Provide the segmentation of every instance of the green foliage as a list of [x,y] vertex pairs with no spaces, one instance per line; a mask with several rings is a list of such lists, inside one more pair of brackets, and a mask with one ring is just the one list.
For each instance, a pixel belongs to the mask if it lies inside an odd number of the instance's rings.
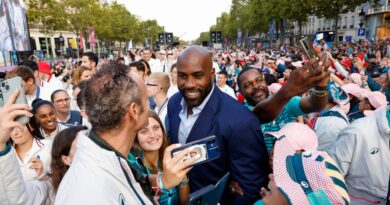
[[43,33],[49,34],[57,30],[66,30],[71,31],[78,35],[80,31],[85,33],[89,27],[94,27],[98,40],[105,41],[110,44],[116,41],[123,42],[132,39],[134,43],[142,43],[147,36],[153,43],[157,38],[158,32],[164,32],[164,28],[158,24],[156,20],[151,20],[141,21],[128,11],[125,6],[114,1],[110,3],[100,0],[30,0],[27,5],[27,13],[29,21],[33,24],[39,25]]
[[[285,19],[289,22],[298,22],[300,34],[302,30],[302,24],[307,21],[308,17],[312,15],[337,20],[339,15],[350,11],[354,11],[356,7],[365,2],[371,2],[375,5],[376,0],[294,0],[232,0],[232,5],[229,13],[223,12],[216,20],[216,24],[210,27],[210,31],[217,30],[222,31],[222,35],[232,41],[236,39],[238,27],[243,33],[247,32],[251,35],[258,33],[267,32],[271,22],[280,22]],[[209,40],[209,37],[205,38],[203,31],[195,42],[198,44],[205,40]]]
[[54,30],[58,30],[64,28],[67,22],[66,20],[66,16],[60,3],[55,0],[30,0],[27,5],[28,9],[27,14],[29,22],[38,25],[41,32],[47,35],[52,35]]

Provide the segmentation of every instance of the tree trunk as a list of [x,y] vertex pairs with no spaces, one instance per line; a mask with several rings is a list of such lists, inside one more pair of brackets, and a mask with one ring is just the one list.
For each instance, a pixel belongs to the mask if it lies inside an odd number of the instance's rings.
[[299,36],[300,34],[299,38],[301,38],[303,34],[302,33],[302,27],[303,23],[302,20],[300,20],[298,21],[299,31]]
[[285,41],[285,26],[284,19],[281,19],[281,46],[284,45]]
[[79,43],[81,43],[81,39],[79,39],[79,33],[77,30],[76,35],[76,42],[77,56],[78,60],[80,56],[79,55]]
[[337,5],[336,9],[337,11],[335,19],[335,42],[337,46],[339,40],[338,33],[338,25],[339,21],[338,23],[339,17],[339,8]]

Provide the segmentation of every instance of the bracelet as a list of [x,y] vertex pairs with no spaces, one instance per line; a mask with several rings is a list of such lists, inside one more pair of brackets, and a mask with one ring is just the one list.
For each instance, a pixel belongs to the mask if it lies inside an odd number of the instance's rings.
[[187,179],[183,179],[181,183],[180,182],[179,187],[181,187],[187,185],[189,182],[189,178],[185,178]]
[[314,88],[313,87],[310,91],[310,95],[311,94],[317,97],[323,97],[327,96],[328,92],[328,90],[318,90]]
[[158,185],[159,189],[161,189],[162,192],[170,192],[170,190],[166,189],[163,184],[162,181],[162,172],[158,172],[158,175],[156,179],[157,187]]

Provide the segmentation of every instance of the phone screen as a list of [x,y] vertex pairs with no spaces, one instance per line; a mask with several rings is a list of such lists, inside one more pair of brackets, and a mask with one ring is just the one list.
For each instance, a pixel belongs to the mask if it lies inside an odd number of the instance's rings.
[[210,161],[216,159],[220,157],[221,153],[218,143],[218,142],[215,136],[210,136],[184,145],[180,147],[173,150],[172,151],[172,157],[173,157],[185,149],[190,148],[190,147],[194,150],[188,154],[184,157],[181,159],[184,161],[196,155],[200,155],[200,158],[191,165],[193,166]]

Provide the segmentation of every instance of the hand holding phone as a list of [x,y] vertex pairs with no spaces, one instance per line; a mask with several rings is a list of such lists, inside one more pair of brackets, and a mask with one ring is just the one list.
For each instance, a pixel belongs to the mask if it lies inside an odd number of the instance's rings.
[[32,114],[28,111],[32,109],[26,104],[18,105],[13,103],[16,101],[20,91],[18,90],[17,90],[12,93],[10,97],[0,108],[0,151],[4,150],[6,146],[6,142],[9,140],[10,136],[11,130],[16,127],[23,127],[23,126],[20,122],[14,121],[17,116],[23,116],[32,117]]
[[[185,149],[181,152],[174,156],[171,155],[173,149],[180,147],[180,144],[174,144],[167,147],[164,152],[163,163],[163,169],[161,178],[162,184],[164,188],[169,190],[178,185],[186,178],[187,174],[191,169],[191,164],[198,160],[200,156],[195,154],[191,156],[191,154],[194,150],[190,148]],[[189,155],[185,161],[183,158],[188,155]]]
[[172,151],[172,157],[173,157],[185,149],[190,148],[192,149],[192,152],[188,155],[186,155],[183,159],[183,161],[186,161],[187,159],[192,157],[196,155],[200,155],[200,158],[191,165],[193,166],[213,160],[219,158],[221,154],[218,143],[216,139],[216,136],[210,136],[205,138],[204,138],[184,145],[180,147],[173,150]]
[[[14,104],[18,104],[27,105],[27,99],[24,92],[23,85],[23,81],[21,77],[17,76],[12,78],[11,78],[0,82],[0,107],[3,107],[4,103],[8,101],[16,90],[19,90],[19,94],[14,102]],[[21,123],[23,124],[27,124],[29,122],[29,118],[23,115],[21,115],[15,118],[15,119]]]

